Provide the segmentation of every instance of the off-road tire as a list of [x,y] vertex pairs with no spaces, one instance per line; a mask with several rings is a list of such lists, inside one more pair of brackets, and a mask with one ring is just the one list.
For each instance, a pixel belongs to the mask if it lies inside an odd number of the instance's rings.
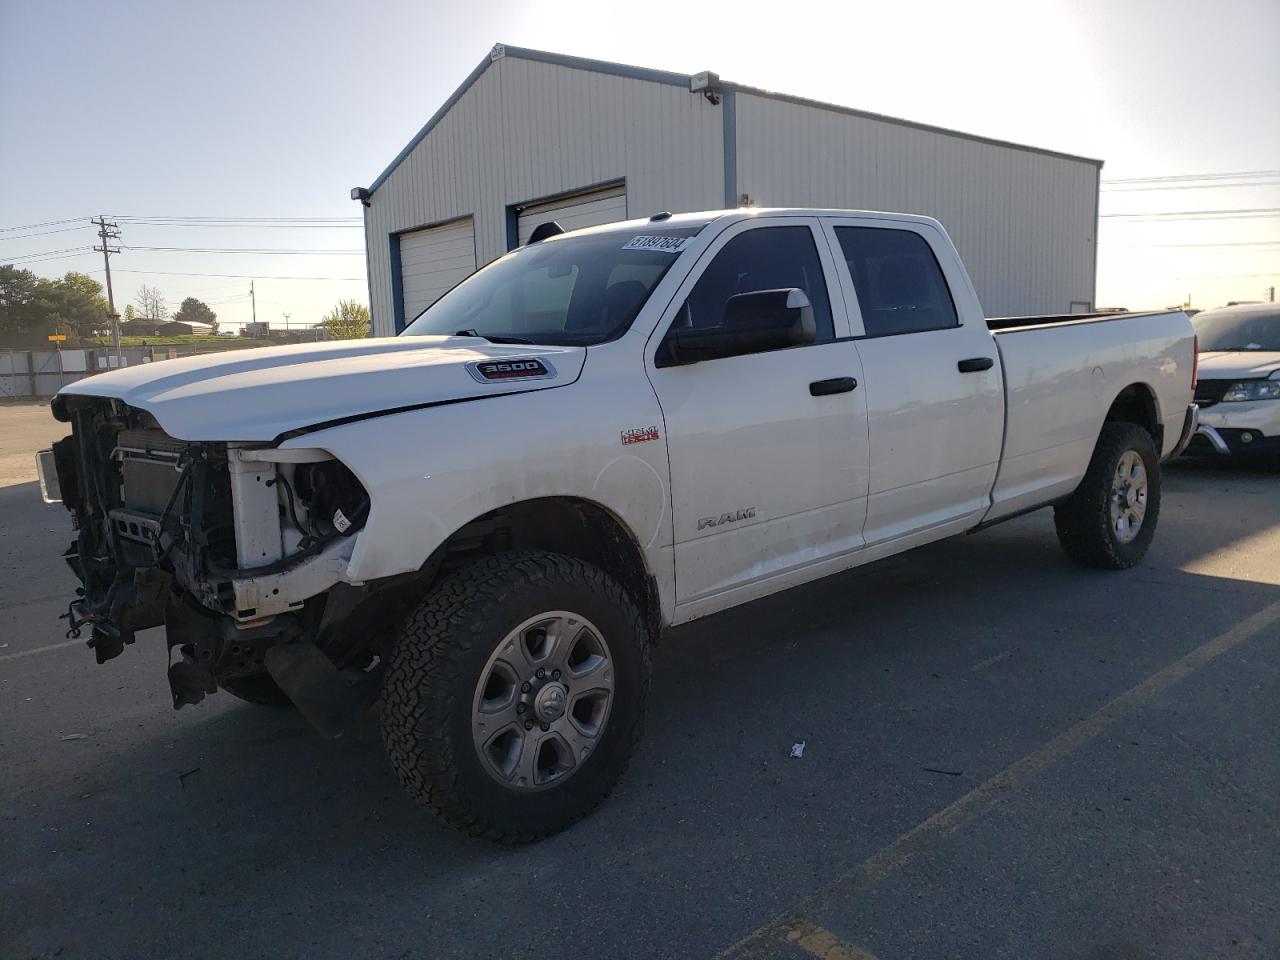
[[[650,680],[650,644],[643,617],[629,593],[607,573],[579,559],[551,553],[513,552],[481,558],[435,585],[403,623],[383,678],[381,724],[387,755],[409,796],[467,834],[507,844],[530,843],[569,827],[606,799],[623,773],[640,732]],[[606,637],[614,667],[614,697],[598,746],[564,782],[536,791],[520,791],[500,784],[483,766],[472,737],[472,703],[481,672],[503,638],[527,618],[554,609],[573,611],[590,620]]]
[[241,700],[258,705],[280,708],[289,708],[293,706],[291,700],[268,673],[227,677],[219,681],[219,685],[224,691]]
[[[1132,567],[1143,558],[1155,533],[1160,509],[1160,463],[1151,435],[1140,426],[1121,422],[1109,422],[1104,424],[1085,476],[1070,498],[1054,508],[1054,521],[1059,541],[1066,554],[1077,563],[1094,568],[1117,570]],[[1147,474],[1147,506],[1136,538],[1127,543],[1120,541],[1111,525],[1110,504],[1112,481],[1122,456],[1130,449],[1141,458]]]

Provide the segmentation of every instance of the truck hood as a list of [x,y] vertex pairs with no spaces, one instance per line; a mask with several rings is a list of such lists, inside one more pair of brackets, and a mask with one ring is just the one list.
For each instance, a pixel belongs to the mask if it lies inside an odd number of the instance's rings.
[[1217,351],[1199,354],[1199,376],[1204,379],[1265,379],[1280,370],[1280,351]]
[[[190,441],[271,441],[285,433],[338,420],[371,416],[400,409],[564,386],[577,380],[585,360],[586,348],[494,344],[480,338],[421,336],[305,344],[232,351],[154,362],[89,377],[63,388],[59,394],[114,398],[152,414],[168,435]],[[541,360],[551,375],[486,381],[467,365],[485,361],[536,359]]]

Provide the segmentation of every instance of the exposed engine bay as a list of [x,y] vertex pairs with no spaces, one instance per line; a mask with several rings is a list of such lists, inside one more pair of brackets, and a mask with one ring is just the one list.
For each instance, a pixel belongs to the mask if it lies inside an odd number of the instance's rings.
[[[355,537],[369,513],[369,496],[354,474],[326,451],[228,443],[189,442],[169,437],[151,415],[117,400],[68,395],[55,400],[54,416],[73,425],[73,433],[53,446],[52,466],[77,534],[64,556],[82,584],[66,615],[70,638],[89,632],[88,642],[100,664],[119,655],[140,630],[165,625],[170,658],[169,677],[175,707],[198,702],[230,678],[269,675],[297,702],[304,687],[331,684],[346,670],[361,676],[376,664],[377,607],[388,615],[395,605],[364,602],[392,584],[354,585],[342,582]],[[358,629],[344,629],[359,610]]]

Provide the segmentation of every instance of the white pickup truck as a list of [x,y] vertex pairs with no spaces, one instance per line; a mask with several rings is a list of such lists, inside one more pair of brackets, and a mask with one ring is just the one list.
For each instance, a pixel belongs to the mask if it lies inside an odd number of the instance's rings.
[[1196,426],[1194,333],[1184,313],[986,319],[956,250],[937,221],[919,216],[828,210],[742,210],[651,218],[564,234],[553,226],[449,291],[396,337],[230,352],[113,371],[64,388],[52,409],[74,432],[40,457],[46,495],[72,510],[78,534],[66,557],[84,585],[67,616],[104,662],[147,627],[166,626],[176,707],[222,688],[246,700],[296,705],[319,730],[334,736],[377,699],[388,754],[406,790],[464,830],[510,843],[531,840],[570,825],[604,799],[622,772],[639,731],[649,682],[650,648],[663,629],[936,540],[1052,505],[1062,547],[1080,563],[1119,570],[1140,561],[1155,531],[1160,504],[1160,463],[1183,448]]

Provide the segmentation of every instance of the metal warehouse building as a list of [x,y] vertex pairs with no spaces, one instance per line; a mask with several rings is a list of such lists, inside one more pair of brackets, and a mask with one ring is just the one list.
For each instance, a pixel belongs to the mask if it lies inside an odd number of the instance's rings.
[[367,190],[352,191],[364,204],[372,321],[377,335],[391,335],[469,273],[525,241],[536,224],[553,219],[568,229],[653,214],[741,206],[810,206],[920,213],[941,219],[960,250],[987,311],[993,315],[1087,312],[1093,308],[1100,162],[722,82],[713,74],[685,75],[498,45]]

